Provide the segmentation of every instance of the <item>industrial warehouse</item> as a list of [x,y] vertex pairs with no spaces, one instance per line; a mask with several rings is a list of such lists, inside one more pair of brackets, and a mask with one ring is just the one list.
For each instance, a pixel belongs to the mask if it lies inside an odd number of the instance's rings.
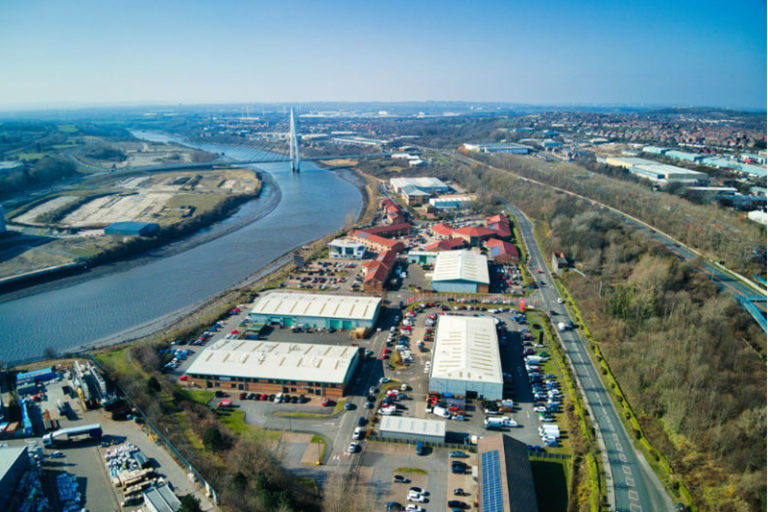
[[283,342],[223,339],[203,350],[186,371],[187,384],[203,388],[268,393],[295,393],[337,398],[342,397],[358,362],[359,352],[357,347]]
[[432,280],[432,290],[440,292],[477,293],[488,293],[490,283],[487,258],[483,255],[467,250],[438,252]]
[[457,395],[475,395],[494,400],[502,399],[503,382],[499,349],[495,322],[493,318],[454,316],[442,315],[439,319],[429,379],[429,392],[450,393]]
[[271,292],[257,299],[249,317],[256,322],[270,324],[279,324],[284,327],[309,327],[317,329],[339,329],[343,330],[368,329],[374,327],[378,317],[381,301],[380,297],[280,292]]
[[397,416],[382,416],[379,430],[382,437],[388,440],[396,440],[412,442],[416,442],[420,441],[433,444],[441,444],[445,441],[446,431],[446,423],[443,421]]

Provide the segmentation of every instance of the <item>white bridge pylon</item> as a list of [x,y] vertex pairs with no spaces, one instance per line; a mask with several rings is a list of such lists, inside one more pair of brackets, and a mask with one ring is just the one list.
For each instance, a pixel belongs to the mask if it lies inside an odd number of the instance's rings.
[[291,171],[294,173],[300,173],[300,157],[298,139],[296,133],[296,128],[294,118],[294,111],[291,107],[290,116],[289,146],[290,152],[290,159]]

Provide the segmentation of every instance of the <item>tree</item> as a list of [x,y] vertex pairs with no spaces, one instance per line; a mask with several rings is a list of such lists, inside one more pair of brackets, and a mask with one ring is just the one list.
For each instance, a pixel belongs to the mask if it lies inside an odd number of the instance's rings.
[[205,430],[203,434],[203,442],[206,448],[212,451],[216,452],[222,450],[226,448],[226,442],[220,431],[217,426],[213,425]]
[[181,505],[177,512],[202,512],[199,499],[192,494],[188,494],[183,496],[178,500],[181,502]]
[[161,390],[161,386],[159,382],[155,376],[151,376],[147,381],[146,386],[146,390],[148,394],[153,395]]

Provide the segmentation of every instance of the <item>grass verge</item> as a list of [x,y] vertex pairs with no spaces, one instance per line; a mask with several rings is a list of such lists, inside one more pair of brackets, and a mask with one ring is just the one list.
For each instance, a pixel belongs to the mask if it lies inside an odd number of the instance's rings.
[[419,468],[407,467],[398,467],[393,470],[394,473],[424,474],[422,475],[425,475],[429,473],[425,470]]

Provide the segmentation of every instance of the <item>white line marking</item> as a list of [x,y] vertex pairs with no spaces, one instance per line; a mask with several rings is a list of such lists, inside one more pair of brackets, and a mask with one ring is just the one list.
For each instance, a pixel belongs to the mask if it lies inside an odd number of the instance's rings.
[[631,491],[628,492],[628,493],[630,500],[635,501],[639,501],[639,496],[637,492],[633,490]]
[[636,486],[635,485],[634,479],[630,477],[627,476],[625,479],[627,486],[632,487]]
[[642,512],[642,510],[643,510],[641,506],[633,503],[634,504],[630,504],[630,511],[635,512]]
[[619,457],[620,461],[625,463],[628,461],[627,456],[623,453],[619,453]]

